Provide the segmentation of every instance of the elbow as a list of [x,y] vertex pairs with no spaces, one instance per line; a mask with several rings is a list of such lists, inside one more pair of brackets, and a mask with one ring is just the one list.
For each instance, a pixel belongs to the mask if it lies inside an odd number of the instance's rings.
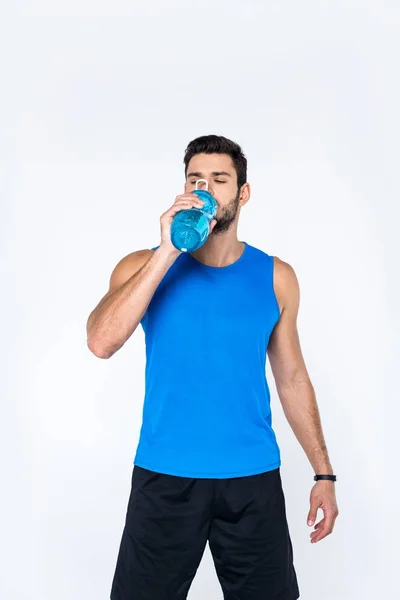
[[95,356],[102,359],[107,359],[111,357],[114,352],[107,348],[105,343],[104,336],[99,335],[95,333],[95,329],[91,321],[91,317],[90,315],[86,326],[87,346],[91,353]]
[[114,353],[106,348],[101,342],[90,337],[87,337],[87,345],[90,351],[97,357],[101,359],[107,359],[111,357]]

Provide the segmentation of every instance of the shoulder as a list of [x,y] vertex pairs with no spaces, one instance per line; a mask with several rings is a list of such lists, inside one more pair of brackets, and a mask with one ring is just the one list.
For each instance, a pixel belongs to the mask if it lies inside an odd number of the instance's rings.
[[122,267],[120,266],[134,265],[144,261],[148,259],[152,255],[154,251],[149,249],[142,249],[144,250],[139,250],[132,252],[120,259],[115,268]]
[[268,253],[254,246],[247,245],[252,252],[254,257],[256,257],[263,261],[267,261],[272,266],[275,292],[277,290],[283,293],[288,290],[293,292],[295,288],[298,288],[298,280],[294,268],[287,262],[278,257]]
[[152,255],[154,251],[147,249],[135,251],[127,255],[121,259],[119,261],[116,265],[113,272],[119,272],[126,271],[135,270],[147,262]]
[[274,273],[276,277],[278,283],[285,285],[292,285],[297,281],[297,277],[294,269],[292,265],[276,256],[272,256],[274,267]]
[[142,267],[150,258],[154,252],[154,250],[144,249],[130,253],[118,261],[112,272],[110,279],[110,289],[114,289],[118,288],[126,282],[131,277],[142,268]]
[[282,307],[292,306],[296,307],[299,303],[300,292],[298,279],[295,271],[292,265],[276,256],[271,256],[274,267],[274,275],[273,279],[274,289],[278,299],[279,303]]

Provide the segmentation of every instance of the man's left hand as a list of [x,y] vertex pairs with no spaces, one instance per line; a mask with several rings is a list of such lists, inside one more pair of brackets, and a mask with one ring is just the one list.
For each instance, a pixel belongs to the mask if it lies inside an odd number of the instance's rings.
[[332,533],[336,519],[339,513],[336,501],[335,488],[335,483],[327,480],[321,480],[316,483],[311,492],[310,499],[310,509],[307,520],[307,525],[312,526],[316,522],[318,508],[322,509],[324,516],[322,520],[315,525],[314,530],[310,535],[312,544],[318,542],[327,536]]

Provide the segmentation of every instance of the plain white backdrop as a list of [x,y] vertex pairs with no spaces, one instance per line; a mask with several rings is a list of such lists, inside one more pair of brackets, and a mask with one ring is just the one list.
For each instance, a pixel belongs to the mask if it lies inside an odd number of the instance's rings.
[[[154,247],[159,241],[159,218],[184,188],[183,155],[187,143],[200,134],[219,133],[240,142],[248,158],[252,198],[242,212],[238,237],[292,264],[301,286],[299,329],[303,352],[317,395],[330,456],[338,479],[336,486],[340,513],[333,535],[312,546],[306,524],[313,471],[283,415],[269,368],[274,427],[282,453],[282,475],[301,595],[303,600],[372,600],[395,597],[399,592],[394,580],[399,556],[399,287],[399,111],[400,9],[398,1],[227,0],[127,2],[16,0],[0,7],[1,93],[0,103],[1,285],[1,517],[0,596],[8,600],[108,600],[129,495],[132,464],[139,433],[144,389],[144,338],[141,328],[109,362],[95,358],[86,347],[85,319],[107,289],[110,273],[120,258],[137,249]],[[208,548],[189,594],[191,600],[222,598]]]

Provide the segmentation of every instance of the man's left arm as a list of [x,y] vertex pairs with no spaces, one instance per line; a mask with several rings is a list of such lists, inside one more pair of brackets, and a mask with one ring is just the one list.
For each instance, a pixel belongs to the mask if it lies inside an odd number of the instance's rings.
[[[319,411],[313,386],[309,377],[301,349],[297,327],[297,320],[300,298],[299,284],[293,268],[275,256],[274,287],[281,313],[280,318],[271,335],[268,351],[268,355],[275,381],[278,394],[286,417],[295,435],[305,452],[316,474],[333,474],[323,433]],[[310,510],[306,522],[311,527],[316,521],[318,508],[322,509],[324,516],[322,520],[316,524],[311,535],[311,543],[317,543],[332,532],[338,512],[335,494],[334,481],[320,480],[313,486],[310,497]]]

